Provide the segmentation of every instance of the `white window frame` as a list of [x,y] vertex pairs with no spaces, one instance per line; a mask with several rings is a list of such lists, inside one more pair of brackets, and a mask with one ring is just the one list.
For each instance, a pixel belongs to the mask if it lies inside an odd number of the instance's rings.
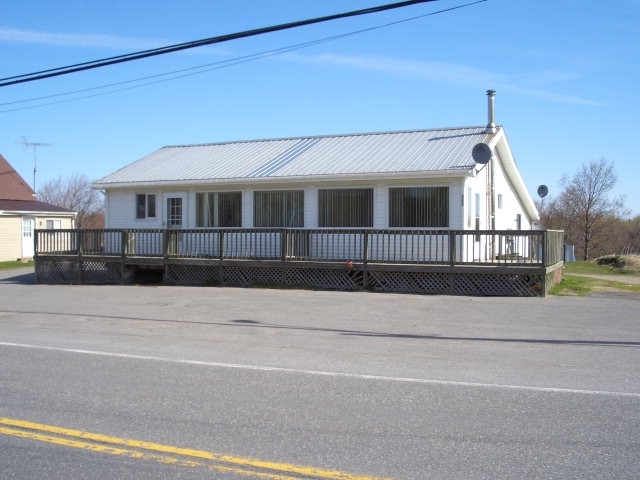
[[[137,220],[153,219],[157,218],[158,211],[157,194],[155,193],[135,193],[135,215]],[[142,205],[139,200],[144,197],[144,204]],[[141,207],[145,211],[141,212]],[[151,205],[154,205],[152,210]],[[149,200],[154,199],[151,201]]]

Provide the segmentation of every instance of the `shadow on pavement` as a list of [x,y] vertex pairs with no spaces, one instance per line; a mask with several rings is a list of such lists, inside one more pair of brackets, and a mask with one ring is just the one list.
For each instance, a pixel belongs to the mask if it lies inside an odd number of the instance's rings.
[[0,271],[0,284],[35,284],[35,273],[33,269],[20,269],[18,270],[14,270]]

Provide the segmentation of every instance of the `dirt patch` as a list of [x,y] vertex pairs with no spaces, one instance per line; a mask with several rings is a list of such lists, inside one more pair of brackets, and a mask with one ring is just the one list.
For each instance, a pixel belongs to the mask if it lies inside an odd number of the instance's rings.
[[606,255],[595,260],[595,263],[599,265],[608,265],[620,271],[620,273],[633,273],[640,274],[640,255]]

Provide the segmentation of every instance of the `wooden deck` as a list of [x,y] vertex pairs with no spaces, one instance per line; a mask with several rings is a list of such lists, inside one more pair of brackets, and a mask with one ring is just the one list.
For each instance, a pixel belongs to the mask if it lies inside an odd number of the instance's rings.
[[250,287],[263,286],[433,294],[491,296],[544,296],[550,287],[562,277],[562,231],[465,231],[441,230],[240,229],[152,230],[104,229],[100,230],[36,230],[36,281],[40,283],[69,284],[110,284],[135,283],[139,272],[158,270],[165,284]]

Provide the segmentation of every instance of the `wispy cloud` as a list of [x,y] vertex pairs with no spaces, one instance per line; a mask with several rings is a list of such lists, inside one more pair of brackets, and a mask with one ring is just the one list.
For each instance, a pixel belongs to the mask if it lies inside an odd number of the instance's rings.
[[442,83],[454,84],[465,87],[482,88],[491,87],[517,95],[540,99],[553,102],[594,106],[603,106],[601,102],[569,95],[560,94],[539,88],[543,85],[550,85],[563,81],[579,78],[579,76],[570,72],[548,70],[523,74],[511,77],[507,75],[497,73],[464,65],[444,62],[433,62],[409,60],[390,57],[366,56],[356,56],[329,54],[323,54],[312,56],[305,56],[293,54],[283,55],[286,60],[300,63],[329,65],[355,69],[373,71],[409,78],[413,78]]
[[[139,38],[100,34],[57,33],[0,27],[0,44],[29,44],[43,46],[65,47],[91,49],[105,49],[132,52],[162,47],[181,42],[170,41],[166,39],[152,38]],[[222,54],[225,50],[217,45],[189,50],[193,52]]]
[[54,46],[63,46],[81,48],[120,49],[139,50],[153,48],[166,44],[166,42],[158,39],[142,39],[109,35],[91,34],[56,33],[0,27],[0,42],[14,44],[30,44]]

